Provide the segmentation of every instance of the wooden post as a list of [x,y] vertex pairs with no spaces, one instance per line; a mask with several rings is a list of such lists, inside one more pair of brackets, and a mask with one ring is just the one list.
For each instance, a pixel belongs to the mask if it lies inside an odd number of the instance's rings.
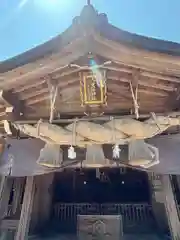
[[[0,179],[0,209],[1,211],[1,207],[3,200],[3,198],[4,186],[6,182],[6,177],[5,176],[1,176]],[[0,237],[1,240],[5,240],[6,236],[6,231],[2,231],[0,228]],[[1,228],[1,220],[2,220],[0,216],[0,226]]]
[[35,192],[35,177],[33,176],[26,178],[26,182],[24,195],[23,202],[19,224],[15,240],[23,240],[27,238],[28,237],[29,227],[31,216]]
[[8,212],[8,205],[13,184],[13,180],[12,178],[8,178],[8,177],[3,176],[1,177],[0,194],[0,220],[1,220],[5,217],[7,216]]
[[176,177],[179,193],[180,191],[180,175],[176,175]]
[[149,173],[149,179],[151,194],[152,196],[151,201],[154,217],[156,221],[157,226],[159,230],[162,234],[166,234],[168,232],[168,228],[169,228],[168,224],[164,202],[164,196],[162,184],[161,179],[161,175],[158,175],[153,173]]
[[12,206],[12,212],[14,216],[20,208],[21,206],[21,201],[23,194],[25,179],[21,177],[22,178],[16,178],[14,181],[14,192]]
[[166,231],[168,226],[173,240],[180,240],[180,224],[179,217],[176,200],[174,194],[174,192],[170,175],[155,175],[154,173],[151,179],[151,183],[153,186],[152,193],[153,195],[152,200],[152,204],[155,217],[159,227],[163,230],[163,234]]
[[173,240],[180,240],[180,219],[177,203],[174,194],[174,190],[172,186],[172,180],[170,175],[163,175],[162,178],[162,182],[164,195],[165,199],[164,203],[165,203],[166,212],[169,224],[170,232],[171,232],[171,236]]
[[8,234],[8,230],[6,229],[1,229],[3,219],[8,215],[8,205],[11,192],[13,184],[13,180],[12,178],[8,178],[5,176],[1,176],[0,179],[0,239],[4,240],[7,239]]
[[[3,203],[4,192],[6,183],[7,180],[5,176],[1,176],[0,179],[0,213],[1,211],[1,210]],[[0,217],[1,219],[1,215]]]
[[54,173],[49,173],[51,174],[46,174],[42,176],[41,177],[40,201],[39,210],[41,226],[44,227],[45,223],[46,225],[49,220],[52,206],[52,186],[54,178]]
[[33,231],[44,229],[45,225],[48,223],[51,211],[52,203],[52,193],[51,188],[52,190],[52,185],[54,177],[54,173],[49,173],[51,174],[40,175],[42,176],[36,176],[36,195],[34,201],[32,216],[31,220],[31,224],[30,228],[31,232],[35,232]]

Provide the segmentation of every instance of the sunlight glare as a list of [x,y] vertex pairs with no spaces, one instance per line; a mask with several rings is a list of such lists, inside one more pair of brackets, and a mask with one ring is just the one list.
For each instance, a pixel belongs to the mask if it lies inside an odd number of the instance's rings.
[[67,5],[69,1],[61,0],[34,0],[34,5],[42,9],[51,10],[58,10],[56,9],[61,8],[67,6]]
[[23,0],[19,3],[18,8],[21,9],[22,8],[27,4],[28,0]]

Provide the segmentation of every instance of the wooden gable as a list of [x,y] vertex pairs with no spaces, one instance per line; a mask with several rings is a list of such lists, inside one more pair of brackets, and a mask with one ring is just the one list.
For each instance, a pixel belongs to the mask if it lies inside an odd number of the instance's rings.
[[[23,106],[19,119],[30,120],[49,119],[50,111],[50,94],[49,83],[58,87],[58,92],[55,107],[55,118],[73,116],[84,116],[84,109],[81,105],[80,92],[80,72],[92,70],[89,64],[89,54],[93,56],[100,70],[106,71],[107,95],[107,106],[103,107],[104,114],[123,115],[134,113],[134,104],[131,90],[130,83],[134,86],[138,84],[137,102],[139,107],[140,114],[146,114],[150,112],[161,113],[179,110],[180,58],[180,47],[178,44],[161,41],[138,36],[120,30],[109,24],[106,15],[102,14],[98,14],[92,6],[85,6],[80,16],[74,19],[72,25],[63,33],[50,41],[15,58],[7,61],[0,64],[0,87],[3,91],[10,92],[20,101]],[[0,105],[0,120],[4,120],[7,116],[6,111],[6,105],[1,100]]]

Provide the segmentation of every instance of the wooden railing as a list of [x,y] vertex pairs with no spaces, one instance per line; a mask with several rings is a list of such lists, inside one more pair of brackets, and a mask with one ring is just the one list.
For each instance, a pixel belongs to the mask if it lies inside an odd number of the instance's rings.
[[58,226],[66,226],[70,227],[70,226],[75,229],[76,227],[77,215],[91,215],[95,214],[106,215],[122,215],[124,227],[124,230],[129,230],[136,229],[140,227],[142,231],[146,231],[148,229],[146,228],[151,228],[154,223],[154,221],[152,211],[152,206],[147,204],[121,204],[117,203],[109,204],[100,204],[78,203],[57,203],[54,208],[54,216],[55,220],[61,222]]

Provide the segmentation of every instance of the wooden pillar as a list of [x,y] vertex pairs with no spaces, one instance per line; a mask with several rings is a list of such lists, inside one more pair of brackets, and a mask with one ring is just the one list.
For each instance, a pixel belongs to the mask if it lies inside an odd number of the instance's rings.
[[43,227],[49,220],[51,212],[52,206],[52,190],[54,177],[54,173],[50,173],[50,174],[43,175],[41,178],[40,185],[41,186],[40,191],[40,202],[39,213],[40,219],[42,226]]
[[[10,178],[4,176],[1,176],[0,179],[0,239],[5,240],[9,234],[7,229],[1,229],[3,219],[8,216],[8,205],[10,196],[12,189],[13,184],[13,180],[14,179]],[[8,239],[10,239],[9,237]]]
[[170,230],[172,239],[175,240],[180,240],[180,218],[177,204],[176,199],[174,194],[174,190],[172,184],[172,180],[170,175],[163,175],[162,178],[162,182],[164,195],[165,199],[164,203],[165,203],[166,212],[168,220]]
[[173,240],[180,240],[180,224],[177,206],[176,201],[174,194],[170,175],[156,175],[154,174],[151,178],[151,184],[153,185],[152,192],[152,204],[154,212],[155,217],[159,227],[165,232],[167,227],[165,226],[168,226]]
[[24,187],[25,179],[25,178],[20,177],[22,178],[15,178],[13,187],[14,191],[12,205],[12,214],[15,215],[16,215],[17,211],[19,213],[21,206],[21,200],[23,196]]
[[154,173],[149,173],[149,179],[151,194],[152,197],[151,200],[153,210],[154,218],[155,218],[158,229],[162,234],[164,234],[168,233],[168,228],[169,228],[168,224],[164,202],[164,196],[161,179],[161,175],[153,174]]
[[[0,212],[2,212],[2,210],[4,198],[5,184],[6,186],[7,178],[5,176],[1,176],[0,179]],[[0,218],[1,220],[1,216],[0,214]]]
[[[2,204],[3,206],[3,194],[4,196],[3,192],[4,194],[4,189],[6,182],[6,178],[5,176],[1,176],[0,179],[0,213],[1,211],[2,206],[1,208]],[[0,228],[0,238],[1,240],[5,240],[6,236],[6,231],[4,231]],[[3,218],[2,219],[0,215],[0,226],[1,228],[1,221]]]
[[8,205],[13,184],[13,179],[8,177],[3,176],[1,177],[0,194],[0,220],[1,220],[8,215]]
[[22,240],[27,239],[29,230],[29,226],[31,217],[32,210],[34,197],[35,193],[35,177],[33,176],[26,178],[26,182],[24,194],[23,201],[22,209],[21,210],[21,214],[18,227],[17,233],[15,239],[18,240]]
[[180,175],[176,175],[177,185],[177,186],[180,193]]
[[45,225],[47,224],[49,220],[52,207],[52,186],[54,177],[54,173],[49,173],[51,174],[47,174],[39,176],[36,177],[36,195],[34,201],[32,216],[30,230],[31,228],[31,232],[44,229]]

